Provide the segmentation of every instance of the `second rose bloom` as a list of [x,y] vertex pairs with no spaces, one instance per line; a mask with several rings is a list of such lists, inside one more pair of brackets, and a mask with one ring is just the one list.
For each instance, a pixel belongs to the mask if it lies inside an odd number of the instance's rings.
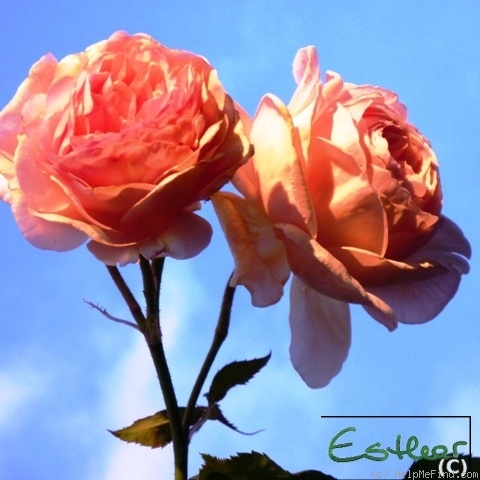
[[422,323],[435,317],[455,294],[462,275],[468,272],[469,244],[458,227],[441,214],[442,196],[437,159],[428,141],[407,119],[407,112],[394,93],[378,87],[346,84],[338,74],[328,72],[325,83],[321,81],[317,55],[313,46],[299,50],[294,62],[294,74],[298,86],[288,106],[272,94],[262,99],[253,120],[243,119],[255,149],[255,156],[236,172],[233,182],[243,197],[229,193],[215,194],[213,201],[237,265],[233,282],[245,285],[251,294],[254,305],[265,306],[279,301],[290,272],[294,274],[290,296],[291,354],[293,365],[310,387],[323,387],[339,372],[348,352],[351,338],[349,303],[361,304],[371,316],[393,331],[398,323]]

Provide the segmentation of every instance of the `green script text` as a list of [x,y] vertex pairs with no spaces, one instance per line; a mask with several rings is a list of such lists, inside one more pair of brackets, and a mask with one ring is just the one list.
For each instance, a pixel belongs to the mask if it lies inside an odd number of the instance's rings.
[[448,448],[444,445],[437,445],[432,448],[430,453],[430,449],[427,445],[423,445],[420,449],[420,454],[416,456],[415,451],[419,445],[417,436],[410,436],[407,441],[404,449],[401,448],[401,435],[397,435],[395,450],[390,447],[382,448],[379,441],[367,447],[362,454],[351,456],[339,457],[332,452],[336,449],[342,449],[353,446],[353,442],[341,443],[336,443],[340,437],[349,432],[356,432],[356,427],[347,427],[334,436],[329,445],[329,457],[336,462],[352,462],[363,458],[374,461],[386,461],[390,454],[395,455],[401,460],[405,455],[414,460],[426,459],[433,460],[447,458],[458,458],[458,447],[461,445],[467,445],[467,441],[457,441],[452,445],[453,455],[448,455]]

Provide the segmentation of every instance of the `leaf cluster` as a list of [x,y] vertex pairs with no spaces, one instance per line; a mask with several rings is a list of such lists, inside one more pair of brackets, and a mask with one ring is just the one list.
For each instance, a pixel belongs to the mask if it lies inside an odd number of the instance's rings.
[[[242,432],[229,421],[221,411],[219,403],[234,386],[246,384],[265,366],[271,357],[271,352],[267,356],[256,359],[233,362],[225,366],[216,373],[209,389],[205,396],[208,402],[208,406],[196,406],[189,421],[190,436],[197,432],[207,420],[216,420],[228,427],[242,434],[249,435],[258,432],[248,433]],[[129,426],[122,429],[110,432],[119,439],[130,443],[132,442],[153,448],[163,448],[172,441],[172,436],[167,411],[163,410],[150,416],[137,420]],[[187,408],[179,407],[180,416],[183,417]]]

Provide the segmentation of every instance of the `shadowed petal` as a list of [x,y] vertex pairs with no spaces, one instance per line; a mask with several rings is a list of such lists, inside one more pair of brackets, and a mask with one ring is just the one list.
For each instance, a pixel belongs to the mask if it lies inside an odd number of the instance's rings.
[[291,338],[290,352],[292,364],[310,388],[320,388],[326,386],[334,376],[339,373],[348,354],[351,342],[351,328],[349,307],[348,303],[339,301],[325,296],[303,284],[299,278],[294,276],[291,287],[290,306],[290,316]]
[[291,117],[285,105],[277,98],[273,96],[265,96],[262,100],[253,123],[250,139],[255,149],[254,165],[259,179],[259,196],[272,223],[281,222],[291,223],[301,228],[306,228],[312,235],[316,235],[316,221],[306,183],[304,171],[300,158],[301,150],[299,139],[295,136]]
[[[237,170],[232,178],[232,183],[243,196],[248,200],[254,200],[256,197],[256,192],[258,189],[258,180],[255,171],[253,158],[249,158],[249,160]],[[249,139],[253,121],[246,111],[236,102],[235,107],[238,111],[243,124],[244,132]],[[254,149],[253,144],[252,147]]]
[[[471,258],[471,248],[470,244],[459,227],[447,217],[443,216],[439,219],[437,229],[435,233],[426,245],[420,249],[414,254],[409,257],[409,260],[433,259],[442,260],[446,254],[452,257],[452,253],[456,253],[467,258]],[[462,273],[467,274],[469,270],[467,263],[467,267],[462,268]]]
[[350,247],[338,247],[328,249],[346,267],[350,274],[366,288],[370,287],[383,286],[400,283],[431,278],[443,272],[445,270],[438,265],[424,259],[415,263],[409,259],[408,263],[387,259],[371,252]]
[[319,236],[323,245],[328,248],[333,246],[344,245],[347,240],[348,245],[381,254],[385,252],[388,240],[387,218],[381,201],[377,193],[372,187],[365,173],[355,159],[333,144],[325,139],[318,138],[312,140],[311,161],[309,165],[308,185],[317,218]]
[[220,192],[211,197],[214,207],[226,237],[235,262],[235,271],[232,280],[232,285],[242,284],[249,290],[252,297],[252,305],[260,307],[267,306],[277,302],[283,296],[283,286],[287,280],[290,272],[286,259],[285,250],[282,242],[276,238],[272,224],[268,221],[256,206],[231,193]]
[[88,249],[94,254],[97,259],[108,265],[117,265],[123,266],[129,263],[135,263],[141,253],[146,259],[168,256],[178,259],[185,259],[193,257],[202,251],[210,242],[212,231],[210,224],[205,220],[191,212],[183,211],[177,213],[175,221],[172,225],[163,231],[158,237],[139,244],[115,246],[92,241],[87,244]]
[[292,225],[276,225],[278,235],[284,242],[286,246],[288,261],[293,273],[301,279],[304,283],[318,292],[337,300],[371,306],[376,312],[375,318],[390,330],[394,330],[397,325],[395,314],[390,307],[379,298],[367,292],[349,273],[345,266],[330,253],[301,230]]
[[[376,286],[368,289],[374,294],[378,296],[392,307],[400,322],[412,324],[426,322],[437,316],[454,296],[458,288],[462,274],[468,274],[469,266],[467,260],[460,255],[470,258],[471,252],[470,245],[459,228],[449,218],[443,217],[439,221],[438,229],[430,241],[413,255],[404,261],[408,264],[414,264],[420,262],[428,262],[435,266],[437,273],[436,277],[426,279],[421,277],[417,280],[413,279],[410,281],[383,286]],[[376,319],[376,313],[367,306],[364,306],[368,313]]]
[[[415,324],[424,323],[436,317],[454,296],[460,283],[461,275],[458,271],[452,270],[443,273],[427,280],[419,281],[415,281],[382,287],[374,287],[368,289],[374,294],[390,305],[395,312],[399,322],[410,324]],[[377,313],[369,307],[364,305],[365,310],[374,318],[377,319]]]

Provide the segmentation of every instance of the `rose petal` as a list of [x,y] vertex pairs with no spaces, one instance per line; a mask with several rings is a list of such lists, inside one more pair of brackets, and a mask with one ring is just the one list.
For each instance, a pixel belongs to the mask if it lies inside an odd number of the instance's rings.
[[290,319],[291,337],[290,354],[292,363],[294,367],[310,388],[320,388],[326,386],[334,376],[339,373],[348,354],[351,342],[351,334],[350,313],[348,303],[339,301],[323,295],[305,285],[299,278],[294,276],[292,281],[290,299]]
[[[458,271],[447,271],[427,280],[407,282],[393,285],[373,287],[368,290],[391,306],[400,322],[408,324],[415,324],[424,323],[436,317],[454,296],[460,283],[461,275]],[[364,305],[365,310],[373,317],[377,319],[377,312],[370,307]]]
[[[167,211],[172,208],[178,208],[185,207],[196,201],[205,199],[220,189],[233,175],[238,167],[244,163],[252,154],[244,136],[234,134],[231,139],[223,144],[215,142],[215,150],[220,146],[223,152],[219,155],[208,155],[204,158],[200,157],[199,151],[194,152],[189,158],[181,159],[185,162],[174,169],[162,180],[141,200],[126,213],[124,220],[129,220],[152,211]],[[201,139],[200,146],[207,145],[223,125],[219,123],[210,127],[208,135]]]
[[[443,217],[439,220],[438,228],[430,241],[410,257],[406,259],[404,263],[415,264],[425,262],[435,265],[437,274],[435,277],[408,281],[391,285],[380,285],[368,289],[391,306],[402,323],[424,323],[437,316],[454,296],[458,288],[462,274],[467,274],[469,270],[468,262],[461,255],[469,258],[471,254],[470,245],[459,228],[449,218]],[[364,308],[375,318],[375,313],[368,306]]]
[[54,76],[57,64],[57,61],[53,55],[47,54],[35,63],[30,70],[29,75],[21,84],[12,100],[8,103],[0,113],[0,169],[3,155],[14,151],[17,144],[17,135],[22,131],[22,110],[26,102],[31,98],[38,94],[46,92]]
[[10,193],[8,183],[6,179],[6,178],[1,175],[0,176],[0,199],[10,203],[9,201],[10,199]]
[[108,265],[116,265],[117,263],[121,266],[138,261],[140,253],[146,258],[151,259],[158,257],[169,256],[178,259],[185,259],[193,257],[202,251],[210,242],[212,231],[210,224],[204,219],[189,211],[182,211],[177,214],[175,221],[170,227],[164,230],[158,237],[139,244],[134,244],[127,246],[116,246],[92,241],[87,244],[88,249],[95,255],[97,259]]
[[[253,158],[249,158],[247,162],[236,171],[232,179],[232,183],[245,198],[249,200],[254,200],[256,197],[256,193],[258,189],[258,179],[255,172]],[[240,105],[236,104],[235,105],[238,110],[243,124],[244,132],[249,139],[250,137],[253,121],[246,111]],[[252,144],[252,155],[254,148]]]
[[388,246],[388,235],[387,218],[381,201],[377,193],[372,187],[365,172],[361,167],[357,159],[346,153],[342,149],[323,138],[316,138],[312,141],[308,174],[308,186],[315,210],[318,226],[318,234],[322,244],[326,247],[341,246],[350,246],[374,252],[382,255]]
[[25,196],[21,196],[12,204],[12,211],[16,221],[22,233],[31,244],[38,248],[62,252],[71,250],[83,244],[88,238],[85,234],[68,224],[48,221],[32,214]]
[[288,106],[288,108],[293,116],[299,115],[305,109],[314,104],[314,100],[316,91],[316,86],[320,81],[320,71],[318,57],[315,47],[309,46],[299,49],[295,57],[293,64],[293,73],[295,80],[298,85]]
[[258,178],[262,180],[259,184],[259,196],[272,223],[281,222],[287,222],[309,230],[312,234],[316,235],[316,223],[313,208],[307,188],[304,171],[299,155],[301,155],[301,147],[295,137],[291,118],[285,105],[277,98],[273,96],[264,96],[261,102],[253,123],[250,140],[254,144],[255,152],[254,163]]
[[264,307],[275,303],[283,296],[283,286],[287,280],[290,272],[286,259],[283,243],[276,238],[273,227],[256,206],[233,194],[220,192],[211,197],[214,207],[226,237],[235,262],[235,270],[231,285],[245,285],[252,297],[252,305],[259,307]]
[[[409,257],[409,260],[419,260],[423,258],[439,260],[447,253],[451,258],[450,252],[458,254],[470,259],[472,253],[470,244],[459,227],[447,217],[443,216],[439,219],[435,233],[425,246]],[[468,273],[468,264],[461,269],[464,274]]]
[[350,274],[360,282],[365,287],[383,286],[393,284],[431,278],[443,272],[443,269],[437,264],[425,259],[421,261],[415,262],[411,261],[405,262],[388,259],[368,251],[347,247],[341,247],[339,248],[330,248],[329,251],[346,267]]
[[53,181],[51,175],[44,170],[37,167],[37,163],[41,164],[44,152],[39,150],[25,135],[20,135],[15,157],[17,179],[21,190],[26,193],[31,207],[42,211],[46,211],[54,213],[60,212],[68,208],[71,202],[70,199],[59,185]]
[[343,264],[313,239],[293,225],[283,224],[285,225],[276,225],[278,235],[285,243],[287,251],[288,262],[293,273],[311,288],[327,296],[341,301],[369,305],[377,311],[376,319],[386,326],[390,330],[394,330],[398,324],[394,313],[390,307],[377,297],[367,292],[349,273]]
[[184,210],[175,215],[175,220],[171,227],[167,228],[155,241],[156,246],[147,244],[141,247],[141,252],[147,258],[153,258],[163,254],[178,259],[187,259],[197,255],[209,245],[212,234],[212,229],[210,225],[206,220],[192,212]]

